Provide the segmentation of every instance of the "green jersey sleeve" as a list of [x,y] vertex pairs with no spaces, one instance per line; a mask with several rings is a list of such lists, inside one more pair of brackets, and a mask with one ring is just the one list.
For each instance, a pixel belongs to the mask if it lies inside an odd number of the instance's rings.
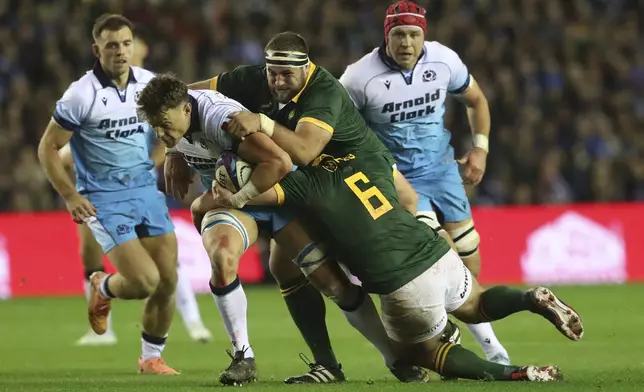
[[298,102],[300,119],[297,123],[307,122],[315,125],[333,134],[336,127],[339,124],[342,111],[343,98],[341,92],[331,81],[325,81],[323,82],[314,84],[311,88],[306,91],[300,102]]
[[211,80],[211,89],[216,90],[228,97],[237,101],[253,112],[256,108],[259,104],[257,91],[257,87],[266,84],[264,77],[264,73],[261,66],[253,65],[242,65],[229,72],[225,72],[216,77]]
[[278,204],[283,205],[301,206],[306,203],[309,187],[311,182],[311,178],[309,174],[301,170],[296,170],[291,172],[280,181],[274,188],[278,196]]

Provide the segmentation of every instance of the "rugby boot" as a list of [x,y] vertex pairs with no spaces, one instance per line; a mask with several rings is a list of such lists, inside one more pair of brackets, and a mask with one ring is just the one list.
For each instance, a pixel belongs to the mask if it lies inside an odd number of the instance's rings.
[[139,358],[138,365],[138,373],[141,374],[169,375],[176,375],[181,374],[168,366],[162,358],[158,357],[144,361],[142,358]]
[[257,371],[254,358],[245,358],[245,350],[237,351],[233,355],[230,350],[225,350],[232,360],[227,369],[222,372],[219,377],[219,380],[222,384],[232,386],[239,386],[256,381]]
[[407,383],[424,383],[430,381],[430,377],[429,372],[422,368],[417,366],[412,366],[402,362],[403,361],[397,361],[389,370],[400,382]]
[[336,367],[330,367],[310,362],[310,360],[301,352],[300,357],[305,364],[309,367],[309,371],[307,373],[297,376],[287,378],[284,382],[287,384],[319,384],[338,383],[346,381],[346,378],[339,363]]
[[511,375],[512,381],[520,381],[543,382],[558,381],[563,380],[563,376],[559,368],[552,366],[525,366],[523,367],[517,367],[515,371],[513,371]]
[[576,341],[582,339],[584,332],[583,325],[579,314],[572,308],[556,297],[554,293],[547,288],[542,287],[538,287],[530,290],[530,294],[535,305],[533,312],[539,314],[548,320],[565,336],[571,340]]
[[111,299],[102,295],[99,288],[103,281],[107,275],[105,272],[97,271],[90,276],[90,291],[88,305],[88,319],[90,326],[95,333],[102,336],[108,329],[108,318],[111,308]]

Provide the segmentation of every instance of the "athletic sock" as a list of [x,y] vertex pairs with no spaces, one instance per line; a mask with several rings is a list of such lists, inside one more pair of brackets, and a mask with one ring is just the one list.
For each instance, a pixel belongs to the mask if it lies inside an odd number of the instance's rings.
[[507,366],[494,363],[485,360],[479,357],[474,353],[466,349],[459,345],[455,345],[451,343],[444,343],[437,349],[434,363],[435,367],[435,371],[443,376],[451,378],[459,378],[475,380],[502,381],[507,381],[512,380],[512,373],[518,368],[514,366]]
[[110,291],[109,286],[109,279],[111,278],[112,274],[107,274],[99,286],[99,291],[104,297],[109,298],[116,298],[114,294]]
[[509,359],[509,357],[507,352],[496,336],[490,323],[482,323],[478,324],[467,324],[467,327],[484,352],[488,360],[497,355],[502,355]]
[[219,288],[213,286],[211,281],[210,286],[213,297],[222,318],[226,330],[235,352],[241,351],[245,353],[246,358],[254,357],[254,353],[250,345],[247,324],[247,300],[245,293],[238,277],[232,283],[227,286]]
[[504,286],[496,286],[486,290],[481,296],[480,301],[480,311],[483,317],[489,321],[502,319],[512,314],[522,311],[534,311],[535,307],[534,303],[529,292]]
[[164,337],[156,337],[148,334],[143,331],[141,336],[142,348],[142,352],[141,357],[143,361],[145,361],[156,358],[160,358],[165,346],[167,335]]
[[316,290],[304,276],[301,276],[296,279],[280,286],[281,292],[292,319],[300,332],[311,352],[314,358],[315,363],[328,368],[338,367],[338,363],[332,348],[325,320],[326,312],[325,302],[320,292]]
[[177,308],[187,328],[193,325],[201,325],[203,324],[193,288],[190,281],[186,275],[179,267],[178,272],[178,277],[176,295]]
[[365,337],[370,342],[376,347],[383,357],[385,363],[388,368],[392,369],[397,359],[390,340],[387,334],[371,297],[359,286],[355,286],[359,291],[358,298],[353,306],[346,307],[341,306],[342,311],[349,323]]

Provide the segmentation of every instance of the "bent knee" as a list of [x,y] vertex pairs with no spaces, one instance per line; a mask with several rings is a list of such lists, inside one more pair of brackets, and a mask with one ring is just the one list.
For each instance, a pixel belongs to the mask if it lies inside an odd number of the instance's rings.
[[480,237],[474,226],[473,221],[470,221],[459,227],[447,230],[447,231],[455,246],[455,249],[470,271],[477,277],[480,270],[480,262],[479,251]]
[[237,274],[239,258],[243,252],[243,248],[236,240],[232,235],[226,234],[220,234],[215,237],[205,242],[205,246],[210,259],[213,274],[217,282],[234,280]]
[[146,272],[138,275],[132,279],[128,279],[129,285],[130,283],[132,290],[136,292],[137,299],[143,299],[148,297],[156,291],[160,284],[161,279],[158,270],[154,269]]
[[161,272],[160,271],[158,287],[156,291],[162,291],[170,294],[174,292],[176,288],[178,280],[178,268],[168,268]]
[[481,313],[481,297],[485,290],[478,282],[475,277],[473,280],[472,290],[466,301],[457,309],[451,313],[458,319],[463,322],[470,324],[475,324],[488,321]]

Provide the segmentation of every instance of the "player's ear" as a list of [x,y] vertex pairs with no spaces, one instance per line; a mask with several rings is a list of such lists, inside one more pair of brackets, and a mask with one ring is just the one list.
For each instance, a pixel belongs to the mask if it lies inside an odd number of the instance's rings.
[[92,43],[92,51],[94,55],[96,58],[100,58],[99,49],[98,45],[94,43],[93,45]]
[[192,109],[191,103],[190,102],[186,102],[184,108],[184,113],[186,116],[190,116]]

